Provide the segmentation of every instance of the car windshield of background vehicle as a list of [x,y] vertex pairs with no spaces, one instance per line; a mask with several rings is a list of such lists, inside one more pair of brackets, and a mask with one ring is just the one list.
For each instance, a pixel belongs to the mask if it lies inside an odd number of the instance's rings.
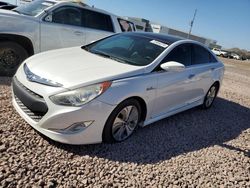
[[110,37],[95,43],[89,45],[83,48],[87,50],[92,53],[116,60],[116,61],[132,65],[139,66],[145,66],[149,64],[155,60],[167,47],[168,45],[162,42],[150,38],[142,37],[144,36],[128,35],[115,35],[117,36]]
[[34,1],[30,3],[23,5],[12,10],[21,14],[22,14],[30,16],[35,16],[37,15],[49,7],[53,6],[56,3],[54,2],[41,0],[38,0]]

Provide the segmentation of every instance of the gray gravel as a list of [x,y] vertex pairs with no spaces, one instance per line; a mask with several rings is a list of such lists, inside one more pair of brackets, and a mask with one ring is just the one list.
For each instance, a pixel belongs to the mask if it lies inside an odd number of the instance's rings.
[[219,96],[211,109],[204,111],[198,108],[193,109],[155,123],[151,126],[140,129],[130,138],[126,142],[115,144],[103,144],[83,146],[73,146],[57,143],[39,134],[20,118],[11,105],[10,84],[10,78],[0,78],[0,187],[151,187],[155,186],[160,187],[250,187],[250,78],[250,64],[228,61],[226,65],[225,78]]

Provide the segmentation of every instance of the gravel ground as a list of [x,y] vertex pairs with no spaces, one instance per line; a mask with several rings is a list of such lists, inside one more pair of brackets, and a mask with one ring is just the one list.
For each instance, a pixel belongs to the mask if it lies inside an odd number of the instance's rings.
[[123,143],[113,144],[103,144],[83,146],[70,146],[57,143],[39,134],[20,118],[11,105],[10,85],[11,81],[9,78],[0,78],[0,187],[151,187],[155,186],[160,187],[250,187],[250,67],[250,63],[222,59],[226,64],[225,78],[219,95],[212,108],[206,111],[196,108],[168,118],[155,123],[151,126],[139,129],[132,137]]

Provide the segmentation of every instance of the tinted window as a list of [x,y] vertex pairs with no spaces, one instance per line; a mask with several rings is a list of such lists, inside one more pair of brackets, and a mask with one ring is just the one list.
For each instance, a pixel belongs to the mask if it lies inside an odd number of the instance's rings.
[[126,20],[120,19],[118,19],[119,24],[121,28],[122,32],[130,32],[135,30],[133,23]]
[[214,56],[210,53],[209,52],[210,56],[210,62],[217,62],[217,61]]
[[153,43],[151,38],[146,37],[127,34],[119,34],[96,42],[85,47],[83,48],[87,50],[98,55],[104,56],[107,58],[109,58],[125,63],[138,66],[144,66],[149,64],[157,58],[161,52],[162,53],[165,49],[165,48],[157,44]]
[[197,45],[193,45],[193,60],[192,64],[200,64],[209,63],[210,61],[210,54],[206,49],[202,47]]
[[183,44],[185,45],[181,45],[176,47],[166,56],[162,62],[164,63],[170,61],[174,61],[185,65],[186,66],[191,65],[191,45],[187,44]]
[[52,21],[52,22],[57,23],[71,25],[77,26],[81,26],[81,10],[77,8],[71,7],[63,7],[58,9],[53,12]]
[[112,52],[117,51],[119,54],[119,52],[122,53],[125,51],[123,50],[129,50],[127,49],[131,48],[134,43],[134,40],[130,38],[126,37],[120,37],[115,40],[112,40],[105,43],[99,48],[102,50],[111,50]]
[[84,9],[83,12],[83,26],[86,27],[94,29],[102,30],[107,31],[113,32],[113,25],[111,19],[111,17],[107,15],[100,13]]

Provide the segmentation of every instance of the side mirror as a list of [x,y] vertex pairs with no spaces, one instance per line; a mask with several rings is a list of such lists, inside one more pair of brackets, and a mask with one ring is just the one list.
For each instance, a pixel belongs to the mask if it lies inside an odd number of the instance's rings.
[[45,18],[44,20],[47,22],[52,22],[52,13],[49,13]]
[[169,71],[181,71],[185,69],[185,66],[182,64],[174,61],[170,61],[165,63],[164,63],[159,66],[164,70]]

